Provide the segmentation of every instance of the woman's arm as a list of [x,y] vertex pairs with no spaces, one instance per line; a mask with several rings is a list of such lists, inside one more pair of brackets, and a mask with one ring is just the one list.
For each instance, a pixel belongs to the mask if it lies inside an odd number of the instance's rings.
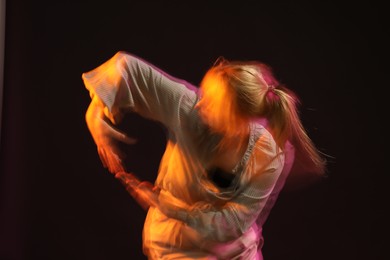
[[236,239],[246,232],[254,223],[264,208],[274,188],[281,173],[284,163],[284,154],[275,148],[275,143],[270,144],[268,138],[261,138],[256,145],[253,156],[249,161],[247,167],[247,173],[251,176],[246,184],[241,188],[239,194],[222,205],[216,205],[201,201],[193,205],[185,206],[180,205],[169,191],[161,190],[159,197],[159,202],[158,209],[168,216],[182,221],[195,230],[205,239],[212,240],[219,242],[224,242]]
[[130,111],[135,112],[146,118],[158,121],[170,129],[179,123],[180,110],[181,106],[189,105],[194,106],[190,103],[196,101],[196,88],[187,82],[173,77],[151,64],[129,53],[120,51],[107,61],[93,70],[82,74],[83,81],[86,87],[90,92],[92,96],[97,96],[104,106],[104,113],[114,125],[119,122],[124,113]]
[[149,182],[145,181],[141,181],[134,175],[130,173],[124,172],[116,172],[115,176],[124,186],[128,192],[143,209],[147,210],[151,207],[156,207],[158,203],[158,196],[159,190]]
[[122,156],[115,142],[119,140],[128,143],[134,143],[134,140],[130,139],[113,127],[113,125],[117,124],[126,112],[133,111],[146,118],[158,121],[165,125],[167,128],[174,129],[179,126],[181,121],[182,111],[193,106],[196,99],[196,88],[185,81],[177,79],[160,70],[154,66],[136,57],[125,52],[119,52],[110,59],[96,68],[82,75],[85,86],[89,91],[92,99],[86,114],[86,122],[93,138],[97,146],[99,155],[104,166],[108,168],[111,173],[115,173],[124,170],[122,164]]
[[87,125],[90,132],[97,146],[99,156],[103,164],[103,167],[107,168],[112,173],[125,170],[122,164],[123,155],[120,150],[117,146],[116,142],[119,141],[129,144],[132,144],[136,142],[136,140],[128,137],[123,133],[114,128],[107,119],[104,114],[104,107],[96,95],[92,100],[88,108],[85,116]]

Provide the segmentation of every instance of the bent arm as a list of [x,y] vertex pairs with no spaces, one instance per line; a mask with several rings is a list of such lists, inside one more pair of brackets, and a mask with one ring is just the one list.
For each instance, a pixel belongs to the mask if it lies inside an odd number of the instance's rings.
[[158,121],[169,127],[173,127],[177,124],[181,105],[185,101],[192,100],[194,103],[196,99],[196,88],[187,82],[173,77],[159,69],[153,65],[129,53],[120,51],[107,61],[93,70],[82,74],[82,76],[85,86],[90,92],[92,96],[97,96],[104,106],[104,114],[115,124],[119,122],[124,113],[130,111],[135,112],[146,118]]
[[239,193],[235,197],[221,205],[212,204],[204,201],[200,201],[195,204],[184,207],[175,202],[175,198],[167,191],[161,190],[159,198],[159,209],[168,216],[182,221],[195,230],[205,239],[223,242],[233,240],[243,235],[254,223],[264,208],[273,190],[282,170],[284,162],[284,154],[281,152],[271,151],[266,149],[256,149],[255,154],[248,162],[247,174],[252,174],[248,181],[244,184]]
[[[182,221],[199,232],[204,238],[220,242],[230,241],[236,239],[242,235],[253,225],[265,204],[272,189],[271,187],[258,188],[252,187],[258,182],[262,182],[262,180],[256,180],[254,184],[249,187],[233,200],[227,203],[221,207],[217,207],[211,204],[203,202],[199,202],[187,208],[188,209],[175,207],[172,217]],[[264,173],[264,177],[258,179],[269,178],[273,179],[272,175],[278,175],[274,172],[267,173]],[[257,189],[257,194],[253,195],[253,189]],[[247,194],[250,189],[252,194]]]
[[124,156],[120,150],[117,146],[116,141],[125,142],[123,143],[131,144],[136,143],[134,139],[128,137],[123,133],[114,128],[108,121],[108,120],[104,114],[104,106],[96,96],[92,98],[92,100],[87,110],[85,117],[88,128],[97,147],[99,156],[103,165],[103,167],[108,168],[111,173],[113,173],[124,170],[124,167],[122,163],[122,159]]

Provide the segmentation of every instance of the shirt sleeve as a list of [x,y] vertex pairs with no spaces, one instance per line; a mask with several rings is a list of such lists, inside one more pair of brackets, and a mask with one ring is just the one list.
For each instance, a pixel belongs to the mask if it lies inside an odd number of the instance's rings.
[[173,115],[178,113],[182,100],[191,101],[196,100],[196,87],[183,80],[178,79],[173,77],[149,63],[127,52],[120,51],[104,63],[92,70],[82,74],[83,81],[91,97],[97,95],[104,106],[105,115],[110,119],[112,123],[117,124],[125,112],[130,111],[135,112],[146,118],[158,121],[171,128],[179,119]]
[[182,221],[197,231],[206,240],[211,240],[219,242],[226,242],[238,238],[248,230],[253,224],[263,209],[269,197],[282,170],[284,162],[284,154],[277,147],[275,143],[270,141],[269,137],[263,137],[256,142],[253,157],[248,163],[247,170],[251,176],[245,186],[237,196],[220,206],[203,202],[198,202],[185,208],[177,208],[173,217]]

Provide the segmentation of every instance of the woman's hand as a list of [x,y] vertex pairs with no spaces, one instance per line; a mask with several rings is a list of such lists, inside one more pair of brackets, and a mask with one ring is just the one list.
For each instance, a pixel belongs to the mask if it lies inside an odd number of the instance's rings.
[[116,143],[116,141],[120,141],[129,144],[134,144],[136,140],[127,136],[123,133],[117,130],[108,122],[106,117],[104,114],[104,105],[100,102],[96,96],[92,100],[90,104],[86,113],[86,119],[87,125],[96,145],[97,145],[98,153],[104,167],[108,169],[112,174],[124,170],[124,167],[122,161],[126,156],[121,152]]
[[178,213],[188,208],[187,204],[171,195],[168,191],[160,190],[157,186],[153,186],[150,182],[144,181],[141,182],[137,177],[130,173],[122,172],[122,171],[115,174],[115,178],[119,179],[129,193],[138,203],[142,208],[146,210],[150,207],[155,207],[159,209],[162,213],[169,217],[178,219]]
[[173,196],[169,191],[165,190],[160,190],[158,194],[158,209],[165,215],[169,217],[177,219],[183,221],[185,221],[186,213],[185,213],[189,208],[189,206],[183,201]]
[[149,206],[156,207],[158,203],[158,199],[159,189],[155,186],[153,186],[150,182],[144,181],[142,182],[136,177],[133,174],[124,172],[119,172],[115,174],[115,178],[119,179],[129,193],[137,202],[144,210],[148,210]]

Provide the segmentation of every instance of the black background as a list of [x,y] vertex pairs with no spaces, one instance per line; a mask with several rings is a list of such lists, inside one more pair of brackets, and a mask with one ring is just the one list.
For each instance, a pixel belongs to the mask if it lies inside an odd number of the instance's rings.
[[[120,50],[128,51],[149,61],[172,75],[197,84],[208,67],[221,55],[228,59],[260,60],[272,66],[278,78],[301,96],[301,115],[304,124],[319,149],[335,158],[329,159],[329,176],[327,180],[315,185],[282,193],[264,228],[265,243],[263,251],[266,260],[385,259],[386,236],[384,211],[388,206],[384,166],[387,119],[385,115],[385,91],[388,86],[385,53],[387,30],[385,8],[372,1],[364,3],[319,2],[231,1],[124,1],[41,1],[7,0],[4,95],[1,145],[0,260],[61,259],[143,259],[141,240],[144,212],[100,163],[95,146],[86,126],[84,116],[90,99],[81,79],[81,74],[99,65]],[[156,123],[137,118],[138,125],[121,125],[139,139],[138,145],[128,150],[131,169],[145,180],[153,180],[165,142],[162,130]]]

